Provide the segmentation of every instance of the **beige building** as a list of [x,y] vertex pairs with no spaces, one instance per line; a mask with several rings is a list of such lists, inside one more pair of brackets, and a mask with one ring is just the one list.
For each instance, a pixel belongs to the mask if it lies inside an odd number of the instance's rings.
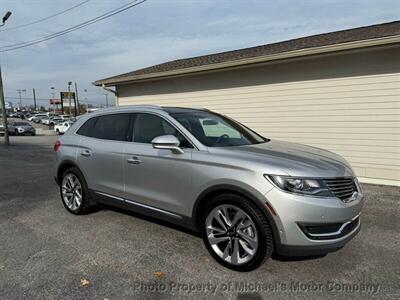
[[241,122],[267,137],[302,143],[330,150],[339,153],[349,161],[363,182],[400,185],[400,21],[313,36],[250,48],[173,61],[94,82],[99,86],[116,86],[117,105],[146,104],[155,104],[163,106],[203,107],[225,114]]

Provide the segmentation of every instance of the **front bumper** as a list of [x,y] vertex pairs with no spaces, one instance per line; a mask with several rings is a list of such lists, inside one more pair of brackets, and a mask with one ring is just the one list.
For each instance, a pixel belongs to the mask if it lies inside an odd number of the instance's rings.
[[17,130],[19,134],[35,134],[36,132],[37,131],[33,128],[26,129],[24,128],[18,128]]
[[347,203],[337,198],[320,198],[286,193],[276,188],[274,188],[265,195],[269,204],[273,207],[276,212],[274,218],[279,234],[279,240],[277,244],[277,250],[279,254],[292,255],[319,254],[334,251],[342,247],[358,233],[361,227],[361,219],[360,215],[363,204],[363,197]]
[[280,255],[287,256],[304,256],[321,255],[325,254],[339,250],[345,246],[355,235],[357,235],[361,228],[361,223],[352,233],[348,235],[343,239],[339,241],[335,242],[331,242],[327,244],[323,244],[311,246],[297,246],[281,244],[276,245],[277,251]]

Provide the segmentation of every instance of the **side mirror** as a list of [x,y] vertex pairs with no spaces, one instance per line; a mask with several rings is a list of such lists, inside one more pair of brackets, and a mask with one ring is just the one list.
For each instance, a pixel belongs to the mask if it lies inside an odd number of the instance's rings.
[[175,153],[180,154],[184,153],[184,152],[179,146],[179,141],[175,136],[171,135],[162,135],[164,136],[159,136],[153,139],[151,143],[152,143],[153,148],[158,149],[168,149]]

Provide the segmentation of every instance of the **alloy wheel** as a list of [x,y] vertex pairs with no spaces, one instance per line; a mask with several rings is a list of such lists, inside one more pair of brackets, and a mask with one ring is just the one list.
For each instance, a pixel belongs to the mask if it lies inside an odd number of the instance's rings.
[[228,204],[224,204],[216,207],[210,212],[206,219],[206,235],[211,247],[216,254],[225,261],[233,265],[238,266],[249,262],[256,254],[259,242],[257,230],[255,224],[248,214],[243,210],[236,206]]
[[64,176],[62,183],[62,197],[65,204],[71,211],[75,211],[79,209],[82,203],[82,186],[78,178],[78,177],[71,173],[69,173]]

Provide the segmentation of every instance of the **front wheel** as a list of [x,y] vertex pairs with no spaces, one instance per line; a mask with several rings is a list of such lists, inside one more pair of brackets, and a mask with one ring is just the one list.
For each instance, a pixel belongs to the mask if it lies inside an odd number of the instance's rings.
[[214,198],[208,206],[203,217],[203,226],[202,230],[204,242],[208,250],[215,260],[224,266],[237,271],[250,271],[258,267],[271,256],[274,248],[273,239],[271,228],[265,215],[259,208],[248,199],[236,194],[223,194]]

